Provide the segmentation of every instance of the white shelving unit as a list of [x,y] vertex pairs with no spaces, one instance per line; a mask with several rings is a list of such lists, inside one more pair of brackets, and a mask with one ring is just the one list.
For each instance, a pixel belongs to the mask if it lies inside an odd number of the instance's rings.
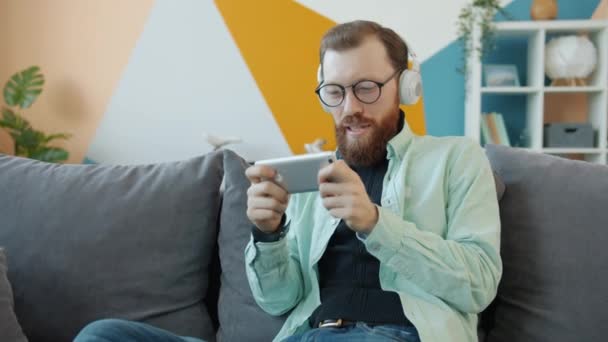
[[[567,20],[562,21],[524,21],[496,23],[496,39],[521,39],[527,41],[527,82],[518,87],[482,87],[482,63],[475,48],[481,45],[479,39],[475,40],[473,50],[467,62],[465,113],[465,135],[479,142],[483,98],[488,95],[497,96],[526,96],[526,130],[528,134],[529,145],[526,149],[538,152],[560,155],[576,154],[583,155],[584,159],[591,162],[607,164],[608,154],[608,20]],[[587,119],[596,133],[596,144],[594,148],[543,148],[544,101],[545,94],[576,94],[583,93],[587,95],[588,110]],[[545,86],[544,60],[545,45],[549,38],[557,35],[576,34],[587,33],[598,51],[598,65],[588,80],[588,86]],[[479,28],[472,35],[479,38]],[[500,107],[492,110],[501,112]],[[501,53],[499,44],[497,53]]]

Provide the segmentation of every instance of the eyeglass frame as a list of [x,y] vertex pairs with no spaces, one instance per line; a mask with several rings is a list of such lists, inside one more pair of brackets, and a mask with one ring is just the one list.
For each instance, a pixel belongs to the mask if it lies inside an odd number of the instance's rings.
[[[346,97],[346,91],[349,87],[353,89],[353,94],[357,100],[365,104],[372,104],[378,101],[382,94],[382,88],[397,75],[405,69],[397,69],[394,73],[383,82],[379,82],[377,81],[364,79],[347,86],[343,86],[340,84],[335,83],[331,83],[323,84],[323,81],[315,90],[315,92],[319,98],[322,103],[326,106],[332,108],[338,107],[343,104]],[[370,82],[374,83],[378,86],[379,90],[378,97],[374,101],[368,102],[364,101],[359,98],[354,90],[356,86],[363,82]],[[321,89],[327,86],[336,86],[342,91],[342,96],[341,100],[338,104],[334,105],[328,105],[322,98],[320,94]]]

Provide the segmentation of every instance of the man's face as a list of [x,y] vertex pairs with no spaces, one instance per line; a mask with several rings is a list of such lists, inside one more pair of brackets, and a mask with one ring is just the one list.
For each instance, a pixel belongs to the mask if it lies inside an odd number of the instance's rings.
[[[382,160],[386,154],[386,144],[397,132],[399,105],[397,76],[389,80],[381,89],[381,95],[377,101],[371,104],[366,104],[357,99],[353,93],[352,87],[347,88],[343,102],[338,107],[328,107],[335,121],[336,138],[338,143],[338,148],[344,159],[350,166],[370,166]],[[359,47],[343,51],[327,50],[323,60],[324,84],[333,83],[346,87],[362,80],[368,80],[383,82],[396,71],[390,63],[384,47],[378,39],[371,37],[364,40]]]

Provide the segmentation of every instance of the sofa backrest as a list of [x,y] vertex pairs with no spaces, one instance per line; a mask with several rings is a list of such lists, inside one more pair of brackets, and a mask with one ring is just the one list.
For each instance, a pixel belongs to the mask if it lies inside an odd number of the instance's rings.
[[113,165],[57,165],[0,154],[0,247],[5,247],[8,259],[8,276],[14,292],[16,314],[29,341],[71,341],[82,327],[92,321],[104,318],[121,318],[146,322],[179,334],[213,340],[215,333],[203,301],[207,290],[210,261],[215,243],[220,202],[219,191],[223,173],[223,152],[217,152],[183,161],[150,165],[123,166]]
[[[30,341],[68,341],[87,323],[96,319],[114,317],[148,322],[179,334],[202,337],[210,341],[271,340],[283,324],[285,317],[273,317],[262,311],[254,301],[245,276],[243,250],[250,237],[251,225],[246,216],[246,193],[249,183],[244,174],[248,163],[233,152],[226,150],[182,162],[137,166],[53,165],[0,154],[0,247],[6,247],[9,261],[9,276],[14,292],[17,315]],[[502,224],[501,253],[505,269],[496,300],[484,315],[483,322],[489,330],[486,342],[536,340],[541,341],[600,340],[608,334],[607,295],[608,254],[602,250],[608,242],[608,209],[608,167],[489,145],[486,152],[494,170]],[[223,177],[225,186],[220,208],[220,183]],[[210,278],[208,295],[206,277]]]
[[503,264],[503,275],[495,301],[484,315],[484,320],[490,329],[485,342],[516,341],[603,341],[608,335],[608,255],[604,250],[608,244],[608,209],[608,167],[601,165],[566,159],[502,146],[486,145],[486,152],[494,170],[507,186],[500,203],[501,227],[501,253]]
[[217,308],[219,328],[217,334],[217,341],[271,341],[281,328],[286,316],[274,317],[261,310],[254,300],[246,278],[244,253],[245,247],[250,240],[252,225],[246,215],[247,203],[247,196],[246,192],[250,184],[245,175],[245,170],[249,165],[245,160],[230,150],[224,150],[224,188],[218,238],[219,261],[221,266],[221,283]]

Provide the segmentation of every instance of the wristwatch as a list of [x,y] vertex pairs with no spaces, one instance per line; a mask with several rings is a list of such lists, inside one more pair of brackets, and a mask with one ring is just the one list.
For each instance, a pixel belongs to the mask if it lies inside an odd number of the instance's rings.
[[257,228],[255,225],[252,228],[252,234],[254,242],[276,242],[282,239],[287,233],[289,224],[285,225],[286,215],[284,214],[281,220],[280,228],[275,231],[271,233],[266,233]]

